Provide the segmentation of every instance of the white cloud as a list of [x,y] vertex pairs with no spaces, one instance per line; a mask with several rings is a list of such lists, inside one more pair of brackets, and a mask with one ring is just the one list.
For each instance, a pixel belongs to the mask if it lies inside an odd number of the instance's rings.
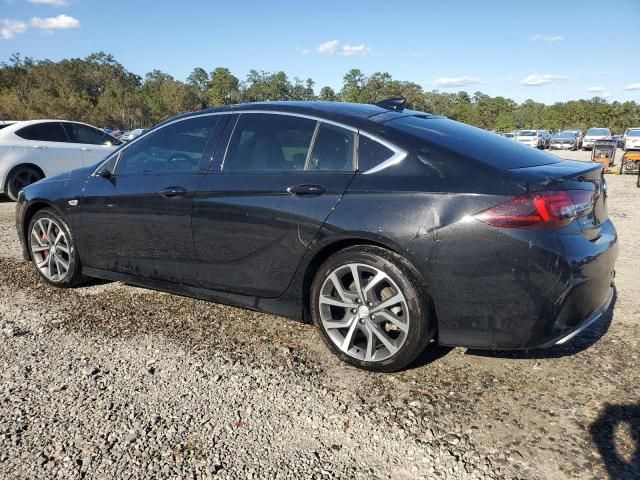
[[543,75],[537,74],[532,74],[520,81],[520,85],[521,84],[528,86],[540,86],[552,83],[556,83],[565,82],[568,80],[568,76],[547,74]]
[[461,77],[442,77],[437,79],[433,82],[434,86],[446,88],[466,86],[474,84],[478,84],[482,83],[478,77],[463,76]]
[[596,95],[605,98],[611,96],[611,93],[607,91],[607,89],[601,86],[592,86],[594,87],[589,87],[587,90],[588,92],[598,94]]
[[316,48],[317,52],[321,54],[333,54],[340,43],[339,40],[331,40],[324,43],[323,43]]
[[363,44],[353,46],[345,43],[342,47],[342,55],[347,56],[361,55],[365,55],[371,50]]
[[54,6],[67,6],[71,4],[70,0],[27,0],[31,3],[36,4],[42,4]]
[[531,37],[530,36],[530,41],[536,41],[555,42],[564,40],[564,37],[559,35],[552,35],[536,34]]
[[624,87],[624,90],[640,90],[640,82],[635,83],[629,84]]
[[308,55],[310,52],[310,50],[305,48],[306,49],[301,49],[300,52],[302,55]]
[[26,23],[18,20],[8,19],[0,19],[0,38],[6,40],[13,38],[17,34],[26,32],[28,27]]
[[64,14],[61,14],[54,17],[40,18],[42,17],[33,17],[30,21],[30,26],[44,30],[65,29],[75,29],[80,27],[80,23],[78,19]]

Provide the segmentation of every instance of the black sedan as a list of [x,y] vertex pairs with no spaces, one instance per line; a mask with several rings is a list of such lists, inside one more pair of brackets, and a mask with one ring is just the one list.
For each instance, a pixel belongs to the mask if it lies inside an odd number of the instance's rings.
[[617,233],[607,214],[607,191],[600,164],[562,160],[491,133],[438,116],[409,110],[397,102],[369,105],[317,102],[271,102],[210,109],[169,119],[115,152],[98,165],[47,178],[22,190],[17,206],[17,227],[26,259],[31,260],[44,280],[61,288],[79,285],[89,276],[109,279],[314,322],[327,346],[344,361],[368,370],[393,371],[409,365],[434,338],[441,344],[493,349],[526,349],[563,343],[600,317],[611,300],[617,245]]

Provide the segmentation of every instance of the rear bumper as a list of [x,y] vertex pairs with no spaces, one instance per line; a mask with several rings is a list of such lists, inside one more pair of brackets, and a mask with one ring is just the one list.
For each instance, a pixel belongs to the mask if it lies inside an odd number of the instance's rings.
[[618,254],[617,234],[611,220],[601,223],[599,237],[590,239],[581,234],[557,234],[549,232],[518,229],[500,229],[470,223],[476,233],[461,243],[455,240],[461,234],[462,224],[451,230],[456,235],[447,236],[443,233],[435,268],[439,273],[432,284],[443,285],[445,289],[432,289],[438,324],[438,339],[441,344],[482,349],[512,350],[548,347],[571,338],[601,317],[611,301],[615,262]]
[[542,348],[550,347],[556,345],[563,345],[598,321],[608,309],[613,298],[614,290],[612,286],[609,296],[603,305],[602,305],[595,311],[582,321],[580,324],[569,331],[562,333],[559,338],[550,340],[545,344],[541,345]]

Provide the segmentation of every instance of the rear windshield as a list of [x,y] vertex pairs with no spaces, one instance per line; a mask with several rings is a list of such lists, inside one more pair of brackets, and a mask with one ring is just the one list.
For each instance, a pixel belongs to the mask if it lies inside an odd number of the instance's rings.
[[493,133],[442,117],[405,116],[391,121],[385,124],[425,141],[425,147],[436,145],[459,154],[500,168],[511,169],[556,163],[560,161],[557,157],[540,151]]
[[561,132],[554,135],[554,138],[562,138],[571,139],[575,138],[576,134],[575,132],[567,131],[565,132]]
[[640,129],[636,130],[630,130],[627,135],[627,136],[634,137],[640,137]]
[[523,130],[518,133],[518,136],[537,136],[537,132],[533,130]]

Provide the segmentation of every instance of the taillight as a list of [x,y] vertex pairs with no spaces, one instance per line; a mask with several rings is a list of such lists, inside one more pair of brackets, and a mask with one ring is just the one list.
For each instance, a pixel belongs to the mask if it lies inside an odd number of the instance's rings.
[[595,203],[596,197],[593,191],[585,190],[567,190],[563,191],[542,191],[523,194],[479,213],[473,217],[488,225],[506,228],[554,228],[567,226],[576,218],[590,213]]

